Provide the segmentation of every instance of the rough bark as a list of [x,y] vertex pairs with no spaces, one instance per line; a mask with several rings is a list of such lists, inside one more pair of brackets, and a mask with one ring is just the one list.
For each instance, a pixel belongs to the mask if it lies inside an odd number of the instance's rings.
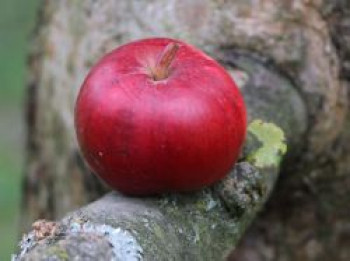
[[[305,158],[305,153],[301,154],[303,162],[308,161],[308,163],[297,166],[293,163],[288,162],[284,168],[284,172],[268,205],[261,217],[256,220],[232,255],[230,260],[250,261],[261,260],[345,260],[350,260],[350,251],[348,247],[350,243],[350,213],[349,208],[350,196],[348,192],[350,188],[350,145],[350,134],[349,130],[350,120],[348,102],[349,98],[349,82],[350,40],[349,36],[350,28],[350,2],[341,0],[327,0],[323,1],[314,1],[312,6],[319,14],[325,23],[323,31],[329,33],[339,61],[339,67],[337,71],[337,76],[344,89],[343,97],[346,102],[346,115],[342,129],[335,140],[316,157]],[[337,112],[332,117],[340,117]]]
[[[346,113],[348,109],[347,87],[349,78],[349,39],[346,34],[349,29],[348,13],[350,9],[347,1],[298,0],[286,1],[273,0],[268,1],[178,0],[163,1],[159,0],[122,0],[118,1],[106,0],[43,1],[41,21],[37,29],[30,62],[28,117],[28,156],[24,187],[24,199],[23,228],[28,228],[32,221],[39,218],[59,219],[67,212],[96,198],[107,190],[90,174],[78,153],[74,135],[72,113],[76,93],[89,67],[104,53],[121,44],[133,39],[151,36],[169,36],[182,39],[198,46],[223,62],[229,68],[238,67],[245,72],[238,74],[238,78],[248,76],[254,88],[242,88],[252,118],[261,117],[265,120],[275,122],[283,128],[288,138],[292,154],[286,161],[282,177],[267,209],[251,229],[231,259],[245,260],[348,260],[350,255],[346,247],[349,241],[349,215],[346,205],[350,200],[347,191],[350,187],[349,172],[349,135],[347,130],[350,120]],[[275,100],[284,85],[294,85],[305,103],[306,109],[299,100],[298,107],[288,99]],[[263,77],[270,72],[270,77],[268,83]],[[274,94],[266,95],[272,85]],[[260,94],[259,100],[251,92]],[[295,114],[301,123],[295,122]]]
[[[276,124],[287,130],[287,139],[290,146],[295,146],[294,136],[302,137],[306,129],[306,121],[304,104],[299,95],[290,82],[259,62],[245,55],[229,52],[226,56],[227,62],[236,57],[230,66],[232,75],[239,80],[238,76],[245,76],[245,84],[241,83],[246,94],[247,101],[253,102],[249,109],[249,117],[256,120],[251,123],[245,148],[240,161],[225,179],[212,187],[196,192],[184,194],[172,194],[149,198],[129,198],[116,193],[112,193],[68,215],[56,225],[49,224],[50,229],[45,228],[45,221],[40,226],[36,223],[32,232],[25,236],[21,243],[21,253],[13,260],[71,260],[75,259],[92,260],[220,260],[226,260],[231,251],[272,191],[279,172],[280,161],[283,155],[285,138],[282,130],[271,123],[263,123],[270,118]],[[280,116],[289,113],[288,120]],[[260,149],[265,149],[264,153],[257,153]]]
[[[286,137],[291,148],[300,142],[295,137],[303,138],[307,125],[306,110],[299,94],[289,80],[281,76],[271,68],[266,68],[264,63],[246,54],[226,50],[226,55],[222,61],[241,85],[247,101],[252,104],[249,108],[249,119],[260,119],[252,122],[241,161],[226,179],[212,187],[194,193],[179,195],[167,195],[155,198],[131,199],[118,194],[111,194],[69,215],[59,223],[60,231],[45,238],[34,238],[35,230],[23,239],[20,253],[16,260],[47,260],[66,257],[70,259],[77,258],[108,260],[114,258],[118,260],[132,260],[137,257],[143,260],[224,260],[267,199],[276,181],[283,149],[284,138],[283,131],[264,121],[272,122],[286,130]],[[107,248],[101,255],[101,248],[92,247],[87,253],[87,246],[103,245],[106,240],[112,244],[112,252]],[[102,236],[106,229],[115,236],[111,238]],[[262,154],[256,153],[261,147],[268,150]],[[124,241],[133,241],[131,245],[124,246]],[[78,235],[76,229],[77,225],[80,229]],[[289,114],[288,119],[281,116]]]
[[[168,195],[163,197],[142,199],[134,198],[127,198],[117,194],[110,194],[69,215],[59,223],[59,229],[56,234],[39,240],[32,236],[33,232],[22,242],[22,254],[16,260],[67,260],[147,260],[151,261],[162,260],[186,260],[190,261],[213,260],[226,260],[230,251],[265,200],[271,186],[277,175],[276,167],[260,173],[249,163],[244,162],[237,165],[234,172],[220,186],[231,190],[239,186],[245,189],[235,195],[229,202],[221,199],[218,193],[209,189],[186,195]],[[104,242],[108,242],[103,251],[93,246],[100,245]],[[221,192],[222,197],[227,195]],[[79,243],[84,239],[84,244]],[[88,254],[89,258],[84,257]]]

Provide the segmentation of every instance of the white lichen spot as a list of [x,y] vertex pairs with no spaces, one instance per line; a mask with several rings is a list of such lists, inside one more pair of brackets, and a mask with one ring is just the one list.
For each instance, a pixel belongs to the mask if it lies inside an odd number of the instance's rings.
[[142,218],[143,225],[147,228],[149,228],[150,227],[149,220],[145,218]]
[[71,233],[88,233],[100,235],[105,237],[110,243],[113,249],[113,252],[115,257],[113,261],[125,260],[126,261],[138,261],[142,260],[143,251],[141,247],[133,235],[128,231],[121,228],[114,228],[108,225],[104,225],[94,224],[90,222],[87,222],[82,224],[74,223],[70,224],[68,231]]
[[218,203],[217,201],[213,199],[212,194],[207,192],[206,194],[205,192],[206,202],[206,208],[205,206],[206,211],[210,211],[216,207],[217,205],[218,207]]
[[22,257],[37,244],[37,241],[35,239],[35,232],[33,231],[29,232],[31,233],[25,234],[23,235],[22,239],[19,244],[20,249],[20,253],[17,255],[12,255],[11,257],[11,261],[14,261],[21,260]]
[[193,238],[194,243],[196,243],[200,241],[200,235],[198,226],[194,226],[194,240]]
[[211,197],[207,203],[207,205],[206,210],[209,211],[216,207],[218,203],[214,200],[213,200]]

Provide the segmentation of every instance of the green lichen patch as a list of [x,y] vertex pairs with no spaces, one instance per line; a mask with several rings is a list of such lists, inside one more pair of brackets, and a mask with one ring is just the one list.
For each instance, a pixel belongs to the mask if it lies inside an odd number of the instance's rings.
[[284,132],[279,127],[272,123],[267,123],[260,120],[255,120],[249,124],[248,128],[248,132],[255,136],[259,141],[263,145],[248,155],[248,161],[255,165],[255,166],[259,168],[272,167],[276,167],[280,163],[282,156],[286,153],[287,149]]

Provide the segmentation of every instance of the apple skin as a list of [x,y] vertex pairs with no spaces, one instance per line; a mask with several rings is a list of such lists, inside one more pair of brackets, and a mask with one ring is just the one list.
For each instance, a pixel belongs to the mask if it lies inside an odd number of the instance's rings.
[[[221,65],[201,51],[181,41],[165,38],[154,38],[135,41],[117,48],[105,56],[91,69],[82,86],[76,102],[75,113],[75,127],[79,145],[87,162],[94,172],[111,187],[127,195],[151,195],[169,192],[176,192],[196,190],[214,183],[226,176],[238,158],[246,133],[246,111],[243,99],[233,80]],[[176,43],[179,48],[171,64],[168,77],[162,80],[153,80],[150,70],[156,63],[159,56],[169,43]]]

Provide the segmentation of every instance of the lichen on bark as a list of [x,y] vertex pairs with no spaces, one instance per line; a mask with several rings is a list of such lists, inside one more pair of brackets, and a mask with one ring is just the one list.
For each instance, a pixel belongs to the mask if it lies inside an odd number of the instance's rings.
[[[46,238],[37,238],[31,233],[23,239],[20,254],[12,260],[52,260],[70,260],[76,258],[84,258],[84,260],[148,260],[225,260],[245,230],[264,203],[272,189],[278,173],[279,166],[258,167],[246,162],[239,162],[228,176],[213,187],[194,192],[182,194],[172,194],[148,198],[129,198],[117,193],[112,193],[68,215],[58,223],[59,230],[54,233],[48,233]],[[260,145],[253,150],[258,150]],[[105,248],[108,241],[109,247]]]
[[[348,230],[349,170],[349,117],[345,118],[348,110],[349,69],[348,26],[349,2],[344,0],[273,1],[173,0],[166,1],[158,0],[91,0],[61,1],[42,1],[42,9],[29,61],[30,71],[28,82],[28,143],[23,199],[23,229],[27,229],[36,218],[60,219],[67,212],[96,199],[107,190],[91,174],[78,153],[74,136],[72,112],[77,91],[88,70],[102,54],[123,43],[139,38],[162,35],[178,38],[198,46],[218,59],[246,85],[242,89],[249,110],[249,119],[261,119],[266,122],[273,122],[284,131],[288,145],[288,157],[283,159],[284,171],[271,202],[237,249],[236,260],[245,260],[247,253],[266,260],[348,260],[350,255],[347,245],[349,236]],[[234,180],[230,183],[242,190],[241,184]],[[242,207],[231,208],[234,213],[240,213]],[[247,197],[241,202],[255,202]],[[236,201],[241,199],[238,195],[233,195]]]
[[249,124],[248,129],[248,133],[253,135],[258,141],[262,143],[261,147],[247,156],[249,161],[254,163],[254,165],[261,168],[266,167],[274,167],[279,166],[283,156],[286,153],[287,149],[284,132],[278,127],[272,123],[265,123],[260,120],[255,120]]

